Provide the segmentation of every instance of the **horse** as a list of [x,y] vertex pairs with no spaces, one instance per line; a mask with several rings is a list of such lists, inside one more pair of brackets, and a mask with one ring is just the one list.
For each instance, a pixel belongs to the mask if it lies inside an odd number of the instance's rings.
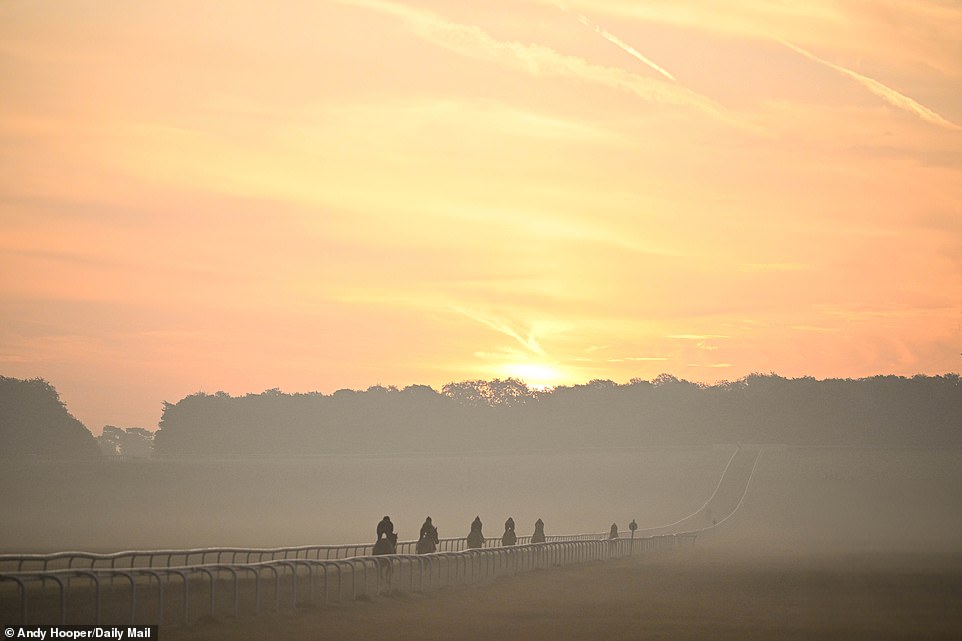
[[397,541],[398,537],[397,533],[392,532],[387,534],[383,538],[379,538],[373,546],[373,555],[381,555],[394,554],[396,553]]
[[[379,537],[373,547],[372,554],[376,556],[391,555],[396,554],[398,534],[391,532],[386,534],[383,538]],[[391,559],[375,559],[378,568],[379,582],[387,585],[387,591],[390,592],[392,583],[393,571],[393,563]]]
[[513,518],[509,517],[505,524],[505,531],[502,537],[502,546],[515,546],[517,539],[515,532],[515,525]]
[[421,534],[416,546],[416,554],[424,554],[436,552],[439,541],[437,528],[433,526],[427,529],[422,529]]
[[546,539],[544,531],[544,525],[543,521],[539,518],[535,524],[535,529],[530,542],[533,543],[544,543]]
[[610,530],[608,537],[609,540],[619,539],[619,534],[617,524],[613,523]]
[[485,541],[485,539],[482,533],[482,523],[479,517],[476,517],[474,521],[472,522],[469,533],[467,537],[467,547],[471,549],[483,548]]

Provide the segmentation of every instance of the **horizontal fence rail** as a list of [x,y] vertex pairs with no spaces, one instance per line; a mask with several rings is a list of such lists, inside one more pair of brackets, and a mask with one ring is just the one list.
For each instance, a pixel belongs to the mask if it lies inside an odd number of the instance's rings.
[[[696,535],[684,533],[637,538],[557,540],[543,543],[446,551],[420,555],[404,553],[379,556],[358,556],[341,559],[313,559],[295,558],[247,563],[213,563],[174,567],[110,569],[68,569],[0,574],[0,583],[12,583],[19,595],[19,619],[22,624],[29,623],[32,601],[45,601],[47,613],[53,601],[59,622],[102,624],[108,599],[110,623],[146,624],[189,623],[200,598],[204,604],[200,616],[240,616],[241,612],[257,614],[266,606],[275,611],[305,604],[320,604],[368,598],[386,593],[423,593],[451,585],[471,585],[522,572],[625,557],[631,553],[693,543]],[[83,613],[71,612],[70,605],[83,600]]]
[[[67,551],[45,554],[0,554],[0,572],[19,572],[82,569],[129,569],[179,567],[192,565],[254,563],[284,560],[326,560],[373,555],[373,544],[336,544],[262,548],[221,547],[178,549],[131,550],[108,553],[95,553],[79,551]],[[467,549],[467,537],[439,538],[438,552],[463,551]],[[545,536],[546,542],[599,539],[605,537],[605,533]],[[415,554],[417,540],[397,542],[397,554]],[[484,548],[501,546],[501,538],[489,538],[484,541]],[[517,537],[517,544],[530,543],[531,535]]]
[[[42,617],[49,624],[54,617],[61,623],[118,623],[143,624],[188,623],[196,616],[231,616],[312,604],[323,605],[348,599],[369,598],[386,593],[423,593],[451,585],[471,585],[526,571],[620,558],[637,553],[695,543],[696,536],[722,526],[742,507],[755,473],[761,452],[737,450],[750,458],[751,469],[736,505],[724,518],[710,525],[681,532],[636,536],[636,532],[610,539],[608,533],[547,536],[545,542],[532,544],[530,535],[517,537],[517,545],[502,546],[500,538],[488,538],[481,548],[467,548],[467,537],[439,539],[437,553],[414,555],[416,541],[397,542],[397,554],[373,556],[373,544],[319,545],[271,548],[209,548],[123,551],[112,553],[62,552],[50,554],[0,555],[0,616],[18,616],[21,625]],[[734,459],[734,454],[722,475],[724,480]]]

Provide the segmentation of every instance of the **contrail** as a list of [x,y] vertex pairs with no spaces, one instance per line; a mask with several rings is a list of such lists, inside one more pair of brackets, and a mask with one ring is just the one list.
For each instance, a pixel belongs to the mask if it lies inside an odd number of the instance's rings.
[[[710,99],[687,88],[677,82],[668,82],[634,73],[618,67],[609,67],[593,64],[578,56],[567,55],[546,46],[499,40],[477,26],[452,22],[435,13],[390,0],[336,0],[342,3],[370,9],[394,16],[404,21],[417,36],[458,54],[507,66],[534,76],[575,78],[632,94],[648,102],[696,108],[730,124],[756,131],[757,127],[739,121],[728,115],[722,107]],[[642,56],[645,63],[673,80],[670,74]]]
[[[663,68],[642,54],[633,47],[617,37],[603,28],[589,21],[585,15],[580,14],[575,14],[578,20],[587,27],[592,29],[601,36],[648,66],[674,82],[677,82],[673,75]],[[571,12],[565,5],[559,5],[565,12]]]
[[897,108],[910,112],[928,122],[952,129],[958,130],[962,128],[909,97],[885,85],[878,81],[818,57],[810,52],[784,40],[778,40],[785,46],[799,54],[813,61],[817,62],[853,79],[871,92]]

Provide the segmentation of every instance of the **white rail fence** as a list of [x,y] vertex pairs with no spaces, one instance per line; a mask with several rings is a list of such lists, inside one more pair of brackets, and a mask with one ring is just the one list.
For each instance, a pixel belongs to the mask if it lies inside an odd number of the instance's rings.
[[[203,565],[211,563],[244,564],[283,560],[326,560],[373,555],[373,544],[359,544],[316,545],[269,548],[212,547],[208,548],[137,550],[131,550],[108,553],[96,553],[77,551],[67,551],[45,554],[0,554],[0,572],[49,571],[63,569],[125,569]],[[438,552],[462,551],[467,549],[467,537],[439,538]],[[545,536],[547,541],[593,540],[604,537],[604,533],[590,534]],[[414,554],[417,540],[397,542],[397,553],[402,554]],[[490,538],[484,541],[485,548],[500,546],[500,539]],[[530,543],[531,535],[516,537],[519,544]]]
[[186,625],[200,607],[207,616],[259,614],[268,597],[274,610],[364,598],[390,593],[423,593],[451,585],[471,585],[522,572],[620,558],[636,553],[694,543],[697,536],[729,521],[744,503],[758,464],[760,452],[739,450],[732,457],[705,508],[718,491],[738,453],[750,457],[751,469],[737,505],[724,518],[706,527],[679,532],[637,537],[606,538],[607,533],[548,536],[544,543],[530,544],[530,536],[518,537],[518,545],[502,546],[499,538],[487,539],[483,548],[468,549],[466,537],[441,539],[437,553],[414,555],[415,541],[398,542],[396,554],[373,556],[372,544],[323,545],[271,548],[206,548],[170,550],[132,550],[106,554],[68,552],[40,555],[0,555],[0,617],[17,616],[21,624],[29,624],[31,617],[74,623],[128,622],[134,624],[180,622]]
[[[175,597],[179,613],[176,618],[186,625],[191,619],[191,606],[197,607],[197,592],[205,597],[204,613],[214,618],[219,612],[239,617],[242,612],[260,614],[268,588],[274,610],[308,604],[320,605],[390,593],[428,592],[445,586],[475,584],[526,571],[624,557],[634,552],[694,542],[694,533],[636,538],[555,541],[422,554],[367,555],[336,559],[291,559],[244,563],[215,563],[173,567],[110,569],[70,569],[2,574],[0,580],[14,583],[18,589],[20,623],[29,623],[31,601],[43,601],[46,606],[40,610],[50,615],[48,583],[55,585],[56,618],[62,623],[80,621],[99,624],[104,620],[105,594],[109,592],[112,600],[111,623],[128,620],[131,625],[145,623],[166,624]],[[83,600],[82,612],[68,612],[68,605]],[[227,603],[220,593],[227,590]]]

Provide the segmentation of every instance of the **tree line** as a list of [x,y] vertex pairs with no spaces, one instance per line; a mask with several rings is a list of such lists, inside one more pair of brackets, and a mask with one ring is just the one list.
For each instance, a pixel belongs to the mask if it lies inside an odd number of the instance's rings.
[[222,392],[192,394],[175,403],[164,403],[158,432],[107,426],[98,440],[67,410],[53,386],[42,379],[20,380],[0,376],[0,457],[47,456],[96,457],[102,454],[140,457],[232,457],[287,456],[421,452],[462,452],[601,448],[701,446],[722,443],[775,443],[804,446],[894,447],[962,447],[962,382],[959,375],[898,377],[884,376],[856,379],[783,378],[774,374],[757,374],[712,385],[698,384],[663,374],[652,380],[634,379],[622,385],[603,379],[539,392],[514,379],[451,383],[438,390],[418,384],[402,388],[375,386],[362,391],[345,389],[332,393],[284,393],[277,389],[235,397]]
[[341,390],[329,395],[318,393],[284,393],[277,389],[236,397],[223,393],[196,393],[172,404],[166,402],[154,445],[154,456],[290,456],[359,453],[430,452],[562,449],[610,447],[691,446],[738,442],[773,443],[808,446],[962,447],[962,384],[958,375],[910,377],[885,376],[857,379],[784,378],[773,374],[753,374],[739,380],[709,385],[693,383],[664,374],[651,381],[636,379],[622,385],[604,379],[545,391],[532,390],[519,380],[469,381],[448,384],[439,391],[420,384],[403,388],[375,386],[363,391]]

